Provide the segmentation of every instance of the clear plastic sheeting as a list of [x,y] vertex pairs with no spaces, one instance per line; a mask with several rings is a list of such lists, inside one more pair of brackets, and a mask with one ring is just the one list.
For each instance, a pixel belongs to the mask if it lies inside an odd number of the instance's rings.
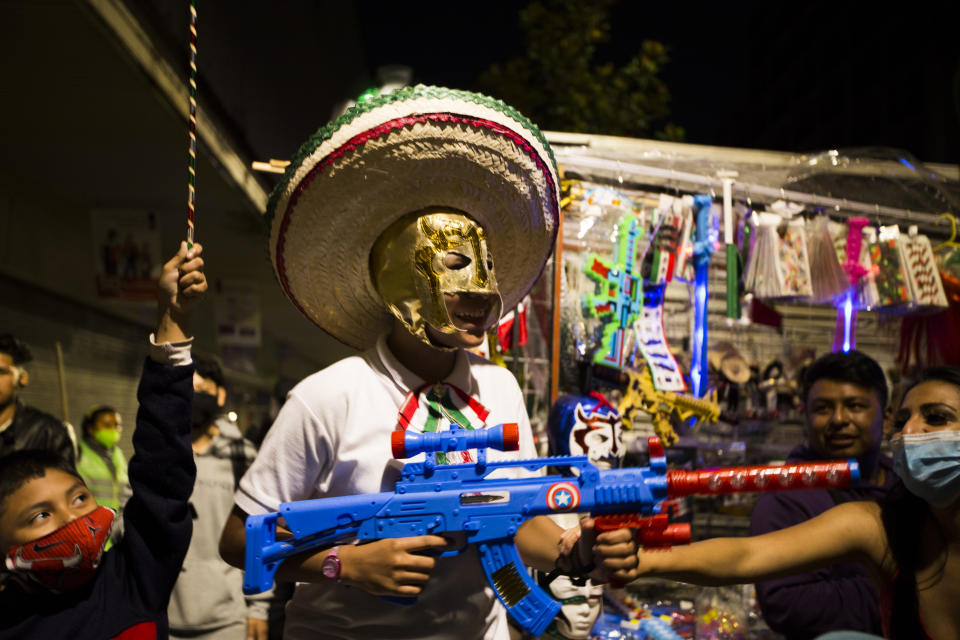
[[821,207],[834,218],[845,218],[855,214],[868,217],[873,224],[917,225],[922,232],[934,238],[947,238],[951,227],[939,214],[946,212],[960,214],[960,168],[954,165],[926,165],[907,152],[886,148],[865,148],[830,150],[807,154],[703,146],[604,136],[557,133],[548,133],[547,137],[567,178],[577,178],[632,188],[649,188],[680,193],[721,193],[723,176],[733,177],[734,198],[760,205],[778,200],[801,203],[812,209]]

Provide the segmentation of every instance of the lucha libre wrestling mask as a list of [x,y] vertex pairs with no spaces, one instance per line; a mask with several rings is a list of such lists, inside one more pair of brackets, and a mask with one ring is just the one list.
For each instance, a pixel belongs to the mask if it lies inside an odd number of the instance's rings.
[[589,461],[601,469],[618,468],[625,453],[622,440],[622,421],[619,413],[600,394],[586,396],[578,395],[569,395],[559,398],[551,411],[548,422],[548,435],[552,455],[586,455]]
[[[426,324],[445,335],[465,331],[468,324],[480,325],[486,330],[500,318],[502,305],[484,230],[466,214],[438,208],[403,217],[387,229],[377,240],[371,254],[371,272],[375,287],[390,311],[415,335],[425,342],[436,346],[427,335]],[[480,302],[464,315],[452,315],[445,302],[444,293],[476,297]]]

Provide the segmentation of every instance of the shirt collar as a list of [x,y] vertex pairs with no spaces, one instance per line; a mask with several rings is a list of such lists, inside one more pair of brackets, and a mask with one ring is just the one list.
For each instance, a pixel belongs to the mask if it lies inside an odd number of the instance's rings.
[[[419,388],[425,384],[424,380],[408,369],[396,358],[387,345],[387,335],[381,335],[378,339],[375,347],[377,355],[393,381],[403,393]],[[473,379],[470,369],[469,359],[464,349],[457,349],[454,367],[444,381],[456,386],[471,396],[475,395]]]

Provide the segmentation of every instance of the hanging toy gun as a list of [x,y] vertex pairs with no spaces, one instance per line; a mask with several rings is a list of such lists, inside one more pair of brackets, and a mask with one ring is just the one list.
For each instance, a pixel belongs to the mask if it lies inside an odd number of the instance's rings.
[[650,415],[656,433],[668,446],[676,443],[677,435],[673,428],[671,420],[674,416],[683,422],[694,416],[697,420],[714,421],[719,419],[720,409],[717,403],[715,388],[706,398],[697,398],[668,391],[658,391],[654,386],[649,368],[645,367],[641,373],[624,370],[628,382],[618,407],[625,425],[631,424],[636,411],[641,410]]
[[[538,586],[525,569],[513,540],[522,523],[535,516],[561,512],[592,513],[601,528],[617,528],[620,517],[633,514],[654,520],[635,521],[657,547],[690,540],[657,516],[664,499],[688,495],[843,486],[860,479],[856,461],[722,469],[711,471],[667,471],[662,447],[657,438],[650,438],[650,466],[600,471],[584,456],[486,462],[486,447],[516,451],[518,444],[517,424],[504,424],[484,430],[456,430],[434,433],[394,432],[392,442],[394,457],[401,458],[428,452],[477,449],[477,463],[436,466],[428,454],[426,461],[405,464],[395,492],[328,498],[280,504],[279,513],[247,517],[244,592],[250,594],[270,589],[277,566],[287,558],[315,548],[324,548],[350,540],[369,541],[389,538],[462,533],[476,548],[489,583],[518,626],[539,637],[562,606]],[[569,474],[509,479],[487,479],[488,474],[501,468],[534,471],[551,465]],[[293,536],[283,541],[276,538],[279,518]],[[462,548],[440,554],[448,557],[463,552]]]

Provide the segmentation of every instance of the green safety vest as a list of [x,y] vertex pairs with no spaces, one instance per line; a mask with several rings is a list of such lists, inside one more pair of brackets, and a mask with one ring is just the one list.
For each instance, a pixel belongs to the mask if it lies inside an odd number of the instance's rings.
[[79,442],[80,457],[77,466],[77,470],[93,494],[99,505],[108,507],[118,511],[130,494],[126,460],[119,446],[114,446],[110,452],[111,460],[116,471],[116,477],[114,477],[107,463],[96,450],[95,450],[81,438]]

